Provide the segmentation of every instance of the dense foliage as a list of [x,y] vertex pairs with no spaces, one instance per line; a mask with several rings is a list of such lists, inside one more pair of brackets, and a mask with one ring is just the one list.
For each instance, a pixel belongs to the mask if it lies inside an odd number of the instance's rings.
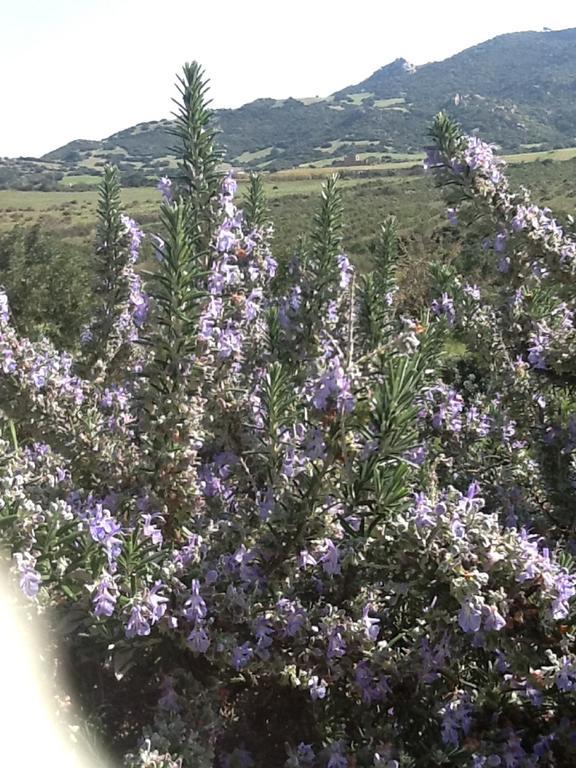
[[[574,514],[575,439],[573,290],[576,241],[548,212],[511,190],[491,147],[439,115],[427,164],[447,191],[450,223],[474,221],[498,276],[487,295],[453,270],[437,270],[437,293],[422,317],[409,317],[397,289],[398,245],[395,219],[384,220],[371,272],[358,276],[342,248],[342,201],[335,177],[325,185],[309,240],[295,244],[293,259],[280,265],[271,253],[272,230],[260,180],[252,178],[242,214],[235,202],[236,185],[231,175],[221,179],[203,73],[195,63],[183,70],[175,129],[182,153],[178,174],[160,181],[162,230],[153,240],[158,262],[144,281],[135,267],[144,233],[120,210],[117,172],[108,169],[101,190],[98,262],[99,300],[92,322],[82,331],[83,352],[73,357],[44,340],[33,342],[14,330],[5,294],[0,305],[3,413],[1,530],[24,594],[50,616],[91,727],[129,768],[192,766],[317,768],[455,766],[570,766],[576,759]],[[466,344],[471,354],[455,369],[443,365],[442,350],[449,335]]]
[[88,321],[93,272],[87,248],[64,242],[58,237],[43,231],[40,224],[27,228],[19,226],[0,236],[0,279],[8,296],[19,331],[31,337],[47,336],[54,342],[67,347],[76,344],[81,327]]

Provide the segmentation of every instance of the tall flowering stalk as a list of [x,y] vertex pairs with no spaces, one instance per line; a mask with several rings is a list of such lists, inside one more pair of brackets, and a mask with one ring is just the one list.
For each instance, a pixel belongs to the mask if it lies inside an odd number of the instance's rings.
[[120,196],[120,184],[118,170],[113,166],[106,166],[99,192],[96,260],[95,313],[91,323],[82,331],[81,340],[84,346],[85,365],[91,376],[113,377],[119,368],[138,364],[140,360],[129,358],[140,357],[130,345],[137,340],[140,329],[148,319],[149,299],[143,288],[142,280],[135,267],[138,260],[144,234],[135,221],[122,212]]

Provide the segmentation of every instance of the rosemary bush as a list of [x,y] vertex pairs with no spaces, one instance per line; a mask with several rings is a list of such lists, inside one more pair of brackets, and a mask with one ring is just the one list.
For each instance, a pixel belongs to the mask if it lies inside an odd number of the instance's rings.
[[[121,211],[116,171],[108,168],[102,181],[97,259],[99,302],[92,322],[82,331],[82,352],[74,357],[45,340],[29,341],[14,330],[5,294],[0,297],[1,400],[4,423],[0,530],[22,590],[49,619],[89,727],[126,767],[255,768],[399,768],[433,766],[570,766],[576,758],[576,667],[573,595],[575,402],[573,300],[576,241],[549,214],[510,189],[491,147],[462,133],[443,115],[435,120],[428,164],[446,190],[452,222],[480,217],[500,280],[488,297],[454,273],[420,318],[406,317],[396,290],[397,240],[394,218],[383,222],[372,273],[358,276],[343,250],[341,201],[336,177],[325,184],[308,240],[299,242],[289,263],[278,264],[272,254],[273,232],[260,179],[252,177],[241,213],[232,175],[222,175],[203,71],[196,63],[182,70],[174,131],[182,163],[174,179],[160,180],[162,231],[151,236],[158,260],[149,275],[136,266],[144,232]],[[469,347],[467,362],[451,371],[441,352],[454,334]]]

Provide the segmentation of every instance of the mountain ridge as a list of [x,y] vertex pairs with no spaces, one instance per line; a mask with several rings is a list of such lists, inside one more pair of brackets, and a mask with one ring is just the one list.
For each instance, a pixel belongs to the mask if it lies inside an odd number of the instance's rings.
[[[240,169],[277,170],[302,165],[360,164],[385,163],[420,153],[433,115],[440,110],[448,111],[462,124],[463,128],[499,145],[507,153],[533,147],[549,149],[576,145],[576,27],[564,30],[516,32],[501,35],[466,49],[443,60],[415,66],[402,57],[388,63],[357,84],[347,86],[326,97],[275,99],[259,98],[240,107],[214,110],[228,164]],[[124,172],[137,177],[155,177],[174,168],[176,159],[170,151],[174,141],[169,132],[169,119],[136,124],[99,141],[77,139],[42,156],[42,161],[64,163],[71,174],[94,174],[105,162],[116,162]]]

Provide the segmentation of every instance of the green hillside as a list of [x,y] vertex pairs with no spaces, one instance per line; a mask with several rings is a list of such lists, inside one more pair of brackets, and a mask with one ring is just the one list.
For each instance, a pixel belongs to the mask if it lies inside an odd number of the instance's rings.
[[[258,99],[239,108],[217,110],[216,115],[228,163],[237,168],[276,171],[299,166],[366,165],[418,161],[432,116],[443,109],[457,118],[467,132],[476,132],[499,145],[506,153],[576,146],[576,28],[561,31],[527,32],[502,35],[442,61],[414,67],[401,58],[385,66],[360,83],[345,88],[325,98]],[[98,142],[77,140],[46,154],[35,167],[16,161],[0,161],[0,187],[20,186],[24,177],[38,187],[36,174],[63,187],[90,186],[108,161],[121,167],[124,184],[138,186],[149,182],[175,167],[168,119],[135,125]]]

